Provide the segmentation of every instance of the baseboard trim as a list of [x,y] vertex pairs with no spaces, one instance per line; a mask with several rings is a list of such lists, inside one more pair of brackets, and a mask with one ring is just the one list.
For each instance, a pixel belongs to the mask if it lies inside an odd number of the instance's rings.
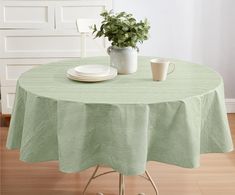
[[225,99],[226,109],[227,107],[227,113],[235,113],[235,99]]

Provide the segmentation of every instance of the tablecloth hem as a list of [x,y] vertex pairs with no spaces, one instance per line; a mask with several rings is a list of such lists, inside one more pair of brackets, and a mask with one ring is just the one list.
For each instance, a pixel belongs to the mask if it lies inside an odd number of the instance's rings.
[[[87,169],[91,168],[97,165],[106,165],[110,168],[114,170],[127,176],[141,175],[142,174],[146,171],[144,170],[132,171],[128,171],[121,169],[106,162],[98,162],[98,161],[86,165],[79,168],[69,169],[61,168],[60,166],[59,170],[64,173],[74,173],[86,170]],[[200,161],[199,159],[199,163],[194,165],[195,166],[191,166],[177,162],[174,162],[162,159],[154,158],[148,158],[147,162],[146,164],[151,161],[154,162],[165,163],[169,165],[177,166],[183,168],[191,169],[195,169],[200,167]],[[37,163],[44,162],[57,161],[59,164],[58,158],[54,158],[45,160],[39,160],[35,161],[25,158],[21,158],[20,156],[20,160],[24,162],[31,163]],[[232,148],[225,149],[220,151],[209,151],[201,153],[199,154],[209,154],[209,153],[213,154],[220,153],[228,153],[233,151],[234,150],[233,146]]]

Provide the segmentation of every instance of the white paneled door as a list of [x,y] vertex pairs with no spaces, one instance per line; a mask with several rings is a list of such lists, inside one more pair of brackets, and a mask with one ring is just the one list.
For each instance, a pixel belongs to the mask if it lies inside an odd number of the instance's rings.
[[51,1],[0,1],[0,28],[14,28],[35,29],[50,29],[54,28],[54,7]]
[[[49,0],[45,1],[37,0],[0,0],[0,70],[2,106],[2,114],[10,114],[14,100],[15,90],[17,80],[22,73],[37,66],[50,62],[61,59],[76,58],[81,56],[81,34],[77,32],[76,23],[76,19],[97,19],[99,20],[101,12],[105,9],[112,9],[112,0],[70,0],[66,1],[60,0]],[[105,55],[105,39],[100,39],[94,40],[92,36],[87,36],[86,43],[86,50],[87,56]]]

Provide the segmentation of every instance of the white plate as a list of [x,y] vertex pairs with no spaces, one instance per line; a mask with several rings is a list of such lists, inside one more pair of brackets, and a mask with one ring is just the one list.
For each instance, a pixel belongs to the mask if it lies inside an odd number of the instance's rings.
[[90,64],[92,65],[81,65],[74,68],[77,74],[77,75],[82,76],[104,76],[109,75],[110,71],[110,66],[104,65]]
[[110,71],[108,75],[104,76],[78,76],[76,70],[75,72],[74,68],[68,70],[67,73],[67,77],[72,80],[84,82],[98,82],[108,80],[110,80],[116,77],[117,75],[117,69],[110,67]]

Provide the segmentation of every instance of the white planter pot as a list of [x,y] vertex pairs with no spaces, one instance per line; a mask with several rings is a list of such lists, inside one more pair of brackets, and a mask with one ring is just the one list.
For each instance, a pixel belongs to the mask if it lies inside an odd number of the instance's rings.
[[138,58],[137,60],[138,54],[137,56],[138,50],[138,48],[134,48],[130,47],[120,48],[111,46],[111,47],[108,48],[107,51],[110,56],[110,65],[115,68],[117,69],[119,74],[129,74],[133,73],[137,71],[138,63]]

